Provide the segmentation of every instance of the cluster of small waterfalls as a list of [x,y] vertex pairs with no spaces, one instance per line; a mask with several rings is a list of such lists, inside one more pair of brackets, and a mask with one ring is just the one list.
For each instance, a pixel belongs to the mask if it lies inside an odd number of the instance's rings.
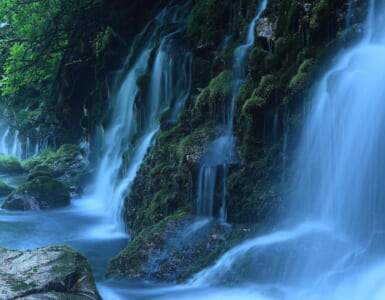
[[32,139],[29,137],[23,137],[21,140],[21,135],[19,131],[9,126],[1,126],[2,136],[0,140],[0,154],[8,156],[13,156],[19,159],[25,159],[33,157],[39,155],[42,150],[48,148],[48,138],[38,139]]
[[[99,288],[106,300],[125,299],[197,299],[314,300],[381,300],[385,298],[385,259],[383,250],[385,243],[385,222],[383,216],[385,209],[385,157],[384,131],[385,125],[385,18],[381,13],[385,8],[382,1],[370,0],[369,11],[362,40],[339,55],[319,82],[311,98],[302,135],[291,174],[291,194],[286,200],[289,204],[287,218],[273,232],[246,241],[228,251],[212,266],[197,274],[184,285],[163,286],[122,282],[104,282],[101,275],[97,275]],[[32,213],[21,215],[3,212],[2,216],[15,224],[15,239],[9,239],[4,245],[21,249],[55,243],[66,243],[79,247],[89,256],[92,263],[100,259],[93,246],[115,237],[110,233],[119,233],[103,257],[103,261],[127,241],[121,214],[124,197],[128,194],[130,185],[158,134],[160,117],[166,115],[167,122],[174,123],[190,94],[192,57],[183,39],[183,32],[189,13],[190,1],[180,5],[169,5],[136,36],[124,66],[116,75],[115,87],[110,99],[112,110],[109,124],[99,130],[102,140],[100,162],[91,194],[66,210],[50,212],[45,221]],[[233,73],[233,91],[221,124],[223,133],[211,143],[199,161],[199,171],[197,175],[196,212],[199,216],[216,217],[226,222],[225,200],[228,165],[237,162],[236,141],[233,135],[234,101],[241,84],[246,78],[247,55],[254,43],[255,24],[267,5],[267,0],[262,0],[249,28],[245,43],[235,50]],[[40,150],[25,143],[23,151],[16,134],[7,128],[0,142],[0,152],[21,158],[36,155]],[[36,231],[36,240],[31,244],[25,236],[40,222],[44,222],[44,230]],[[63,234],[67,228],[58,228],[58,216],[73,232]],[[46,232],[52,226],[63,233],[60,237]],[[218,194],[222,195],[219,205],[214,203]],[[147,81],[144,87],[137,84],[139,79]],[[90,227],[98,228],[89,236]],[[159,44],[154,43],[160,36]]]

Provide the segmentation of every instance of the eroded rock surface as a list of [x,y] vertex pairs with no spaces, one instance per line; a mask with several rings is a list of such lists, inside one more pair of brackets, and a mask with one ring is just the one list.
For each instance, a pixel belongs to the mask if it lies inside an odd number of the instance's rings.
[[39,299],[58,300],[101,300],[96,288],[91,270],[86,259],[82,254],[71,248],[66,246],[48,246],[33,250],[22,251],[0,248],[0,299],[5,300],[35,300]]
[[49,209],[69,205],[70,201],[70,193],[64,185],[63,183],[47,176],[39,176],[19,187],[7,197],[2,206],[3,209],[16,210],[34,210]]

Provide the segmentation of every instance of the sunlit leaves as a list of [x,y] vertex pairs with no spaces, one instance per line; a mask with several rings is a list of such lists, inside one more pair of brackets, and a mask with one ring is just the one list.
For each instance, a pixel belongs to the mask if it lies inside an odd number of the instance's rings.
[[0,24],[8,24],[0,28],[0,58],[0,62],[2,66],[2,77],[0,81],[1,96],[9,98],[15,96],[22,90],[33,89],[42,93],[50,88],[63,56],[70,45],[69,41],[76,27],[76,23],[80,16],[94,1],[90,0],[0,0]]

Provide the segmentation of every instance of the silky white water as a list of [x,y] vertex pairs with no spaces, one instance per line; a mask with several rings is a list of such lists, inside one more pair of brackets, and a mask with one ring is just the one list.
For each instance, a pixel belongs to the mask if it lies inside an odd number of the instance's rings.
[[2,154],[8,156],[12,156],[16,157],[20,159],[22,158],[22,146],[19,140],[19,132],[7,126],[2,134],[2,137],[0,141],[0,154]]
[[[385,299],[385,251],[385,222],[383,216],[385,209],[385,145],[383,141],[385,136],[385,18],[381,13],[385,8],[381,1],[371,1],[364,36],[361,42],[341,54],[322,78],[311,100],[304,129],[292,172],[292,192],[288,200],[291,204],[287,223],[296,224],[287,230],[282,230],[244,242],[227,253],[212,267],[199,273],[192,280],[190,284],[215,286],[237,282],[249,287],[248,282],[258,285],[258,292],[250,291],[248,295],[238,299],[259,299],[261,294],[270,299],[327,299],[338,300],[351,299],[362,300]],[[308,227],[310,221],[317,226]]]
[[[238,162],[236,150],[236,141],[233,135],[233,125],[235,100],[240,87],[247,77],[247,71],[248,55],[255,42],[255,28],[256,24],[267,5],[268,0],[262,0],[259,5],[255,16],[252,20],[249,25],[245,42],[235,50],[233,68],[233,81],[232,94],[226,109],[219,113],[223,116],[217,116],[217,119],[222,120],[223,134],[218,138],[211,142],[206,152],[200,160],[200,167],[197,180],[196,203],[196,213],[201,216],[218,217],[225,222],[226,218],[226,204],[225,199],[227,191],[226,190],[227,170],[229,164],[234,164]],[[219,197],[216,196],[220,189]],[[218,199],[220,199],[220,203],[218,203]]]
[[[191,55],[180,41],[182,37],[189,10],[189,2],[182,5],[168,6],[136,37],[131,47],[131,51],[122,70],[118,72],[116,87],[111,97],[111,109],[110,122],[106,127],[99,130],[103,132],[101,145],[102,155],[95,181],[93,195],[87,204],[96,212],[103,215],[106,221],[100,227],[95,229],[94,234],[100,236],[103,231],[105,235],[116,234],[124,234],[125,230],[122,214],[122,206],[130,185],[140,167],[146,153],[153,141],[159,129],[159,119],[162,113],[168,114],[164,121],[174,123],[190,92],[191,82]],[[140,93],[137,81],[142,76],[146,76],[148,81],[139,102]],[[152,51],[156,51],[154,62],[152,66],[149,65]],[[160,44],[157,49],[157,37],[161,38]]]
[[[385,8],[381,1],[371,1],[370,11],[363,40],[355,46],[344,51],[335,61],[320,81],[310,103],[300,144],[296,156],[294,167],[290,174],[293,179],[288,218],[279,230],[244,242],[230,250],[211,267],[198,274],[186,285],[156,285],[144,282],[99,282],[98,286],[104,298],[110,300],[137,299],[173,299],[188,300],[192,299],[287,300],[385,300],[385,222],[383,217],[385,189],[383,183],[385,172],[385,135],[385,21],[381,13]],[[95,215],[90,214],[91,207],[83,199],[73,200],[70,208],[37,212],[14,212],[0,211],[0,240],[2,246],[22,249],[38,247],[50,243],[69,244],[77,247],[86,253],[93,265],[97,278],[101,279],[106,260],[127,243],[125,239],[97,239],[98,232],[88,236],[88,228],[94,224],[99,225],[102,217],[97,209]],[[119,190],[119,184],[131,177],[142,158],[141,154],[156,134],[157,126],[149,125],[132,126],[135,130],[143,132],[132,153],[132,174],[126,171],[112,191]],[[100,129],[102,140],[108,137],[107,127],[105,133]],[[12,178],[8,183],[20,180]],[[170,122],[174,119],[171,112]]]
[[[40,152],[48,147],[48,137],[44,139],[32,139],[29,137],[24,137],[21,140],[21,135],[19,131],[7,125],[0,126],[1,137],[0,142],[0,154],[8,156],[13,156],[21,160],[31,158],[37,156]],[[20,141],[24,139],[24,142]]]

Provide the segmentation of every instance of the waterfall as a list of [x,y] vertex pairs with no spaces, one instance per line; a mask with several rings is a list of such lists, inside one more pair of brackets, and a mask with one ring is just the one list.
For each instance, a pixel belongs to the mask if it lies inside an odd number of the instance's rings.
[[385,209],[385,142],[385,84],[385,18],[381,13],[385,8],[385,3],[372,0],[362,41],[339,56],[320,81],[313,95],[291,175],[291,194],[287,200],[290,204],[288,220],[280,226],[287,228],[244,242],[228,252],[212,267],[203,271],[195,276],[191,283],[202,285],[222,284],[235,279],[244,282],[251,282],[258,287],[258,293],[272,299],[314,299],[340,299],[373,300],[385,299],[384,274],[385,220],[383,216]]
[[345,25],[347,29],[349,29],[351,25],[352,21],[353,13],[353,4],[354,6],[353,0],[349,0],[347,13],[346,14],[345,21]]
[[4,132],[0,142],[0,153],[7,156],[13,156],[19,159],[23,159],[24,152],[22,148],[22,145],[19,139],[19,131],[13,129],[8,126],[7,126]]
[[[169,5],[159,13],[155,19],[150,22],[134,40],[130,52],[122,69],[118,73],[116,86],[111,96],[111,111],[109,124],[104,128],[100,128],[98,132],[103,132],[102,155],[95,181],[93,207],[104,215],[108,224],[112,224],[113,232],[123,232],[125,229],[121,214],[124,198],[127,194],[130,185],[140,167],[146,153],[153,141],[159,129],[159,119],[161,115],[165,115],[164,122],[175,123],[178,114],[189,96],[191,83],[191,55],[183,42],[183,33],[189,12],[190,2],[180,5]],[[138,81],[143,79],[147,81],[139,87]]]
[[8,155],[7,153],[9,153],[7,142],[7,140],[9,133],[10,129],[8,126],[7,128],[3,134],[0,143],[0,150],[1,154]]
[[7,125],[3,125],[2,130],[3,134],[0,140],[0,154],[8,156],[13,156],[21,160],[28,159],[37,156],[40,152],[48,147],[48,141],[49,137],[42,139],[32,139],[29,137],[24,136],[17,130]]
[[[226,220],[225,206],[227,171],[227,166],[238,162],[236,152],[236,141],[232,134],[234,113],[235,99],[241,85],[247,79],[247,59],[249,52],[254,44],[255,40],[255,27],[256,23],[267,6],[267,0],[262,0],[259,5],[255,16],[249,25],[245,42],[235,50],[233,70],[234,78],[231,98],[225,112],[223,128],[223,134],[217,139],[211,142],[206,153],[200,161],[200,167],[197,180],[197,214],[204,216],[217,216],[224,221]],[[220,198],[221,196],[221,205],[215,212],[214,208],[217,188],[221,189]],[[223,175],[218,177],[219,173]]]

